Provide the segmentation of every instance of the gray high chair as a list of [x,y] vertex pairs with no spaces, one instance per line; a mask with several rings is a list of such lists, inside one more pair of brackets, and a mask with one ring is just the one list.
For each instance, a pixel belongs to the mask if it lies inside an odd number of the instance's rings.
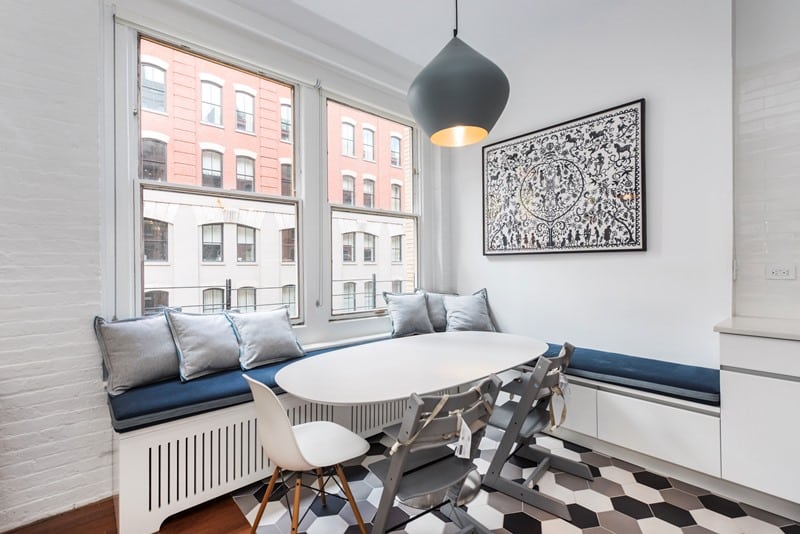
[[[503,386],[502,390],[512,395],[512,399],[495,409],[488,423],[505,431],[485,477],[483,483],[487,486],[569,521],[571,517],[566,504],[559,500],[544,494],[534,488],[539,479],[551,468],[593,481],[593,475],[586,464],[552,454],[550,450],[534,443],[536,435],[549,428],[562,424],[566,413],[566,401],[560,418],[555,415],[552,401],[554,394],[561,394],[562,376],[574,351],[574,346],[565,342],[559,354],[553,358],[539,357],[534,367],[522,366],[520,376]],[[501,476],[503,466],[514,455],[536,462],[536,466],[524,482],[520,483]]]
[[[404,417],[400,425],[386,429],[387,435],[396,439],[389,457],[370,465],[369,469],[382,480],[384,488],[373,523],[372,534],[379,534],[399,528],[430,511],[439,509],[460,528],[460,533],[475,532],[483,534],[489,531],[459,507],[475,497],[480,487],[480,479],[473,462],[498,395],[501,380],[494,375],[464,393],[449,395],[420,397],[416,394],[411,394]],[[404,504],[425,511],[397,525],[387,526],[390,511],[396,498]],[[468,447],[460,438],[463,427],[463,432],[471,437]],[[455,449],[447,446],[456,443]]]

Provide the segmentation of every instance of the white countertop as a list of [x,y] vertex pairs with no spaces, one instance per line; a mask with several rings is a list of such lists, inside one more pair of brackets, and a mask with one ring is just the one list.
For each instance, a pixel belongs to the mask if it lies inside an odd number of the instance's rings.
[[721,322],[714,327],[714,331],[719,333],[771,338],[800,341],[800,320],[794,319],[784,319],[757,317],[733,316]]

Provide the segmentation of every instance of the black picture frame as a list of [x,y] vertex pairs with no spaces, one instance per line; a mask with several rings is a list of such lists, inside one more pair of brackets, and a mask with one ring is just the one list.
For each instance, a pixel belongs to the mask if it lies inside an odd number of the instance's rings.
[[507,255],[576,252],[646,251],[645,146],[645,98],[631,102],[488,145],[483,147],[483,255]]

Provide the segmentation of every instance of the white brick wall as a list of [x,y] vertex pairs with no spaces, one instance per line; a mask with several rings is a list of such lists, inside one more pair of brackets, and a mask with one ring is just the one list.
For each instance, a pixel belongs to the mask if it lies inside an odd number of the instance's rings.
[[111,431],[101,379],[100,357],[90,324],[100,307],[100,201],[98,150],[99,0],[42,1],[6,0],[0,3],[0,141],[3,150],[0,159],[0,398],[0,530],[7,530],[111,495]]
[[738,272],[734,285],[735,313],[739,315],[800,319],[800,280],[767,280],[764,275],[769,264],[788,264],[800,268],[800,54],[792,54],[781,58],[737,70],[735,86],[736,99],[735,224],[735,241]]

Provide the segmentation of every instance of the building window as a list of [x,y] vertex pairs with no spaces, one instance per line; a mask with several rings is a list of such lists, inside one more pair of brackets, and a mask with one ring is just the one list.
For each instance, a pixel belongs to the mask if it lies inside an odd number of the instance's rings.
[[202,185],[208,187],[221,188],[223,183],[222,176],[222,154],[218,152],[210,150],[202,150]]
[[295,262],[295,252],[296,248],[295,243],[295,228],[289,228],[287,229],[281,230],[281,254],[282,262],[288,263]]
[[254,133],[254,97],[247,93],[240,91],[236,91],[236,129],[243,132]]
[[363,160],[374,161],[374,137],[375,133],[373,129],[367,128],[362,129],[363,138],[362,136],[363,156]]
[[203,313],[221,313],[224,309],[224,290],[220,288],[212,288],[203,290]]
[[343,284],[344,296],[344,310],[348,312],[352,312],[356,311],[356,284],[353,282],[347,282]]
[[169,292],[162,290],[152,290],[144,292],[144,304],[143,311],[144,315],[150,315],[160,313],[162,312],[163,308],[169,307]]
[[254,174],[255,162],[252,158],[245,156],[237,156],[236,160],[237,164],[237,172],[236,176],[237,180],[237,190],[250,192],[254,191]]
[[390,156],[391,154],[390,162],[392,166],[401,166],[401,139],[393,135],[390,139]]
[[393,280],[392,283],[392,293],[399,294],[401,294],[403,290],[403,281],[401,280]]
[[143,63],[141,66],[141,108],[158,112],[166,112],[166,70],[151,64]]
[[256,244],[255,240],[256,232],[255,228],[241,225],[237,225],[237,262],[256,262]]
[[397,235],[391,237],[392,261],[395,262],[402,262],[402,245],[403,235]]
[[242,287],[237,290],[237,307],[241,313],[256,312],[256,291],[254,287]]
[[363,203],[364,207],[370,208],[374,207],[374,190],[375,184],[374,180],[369,179],[365,179],[363,183]]
[[364,284],[364,301],[366,309],[375,309],[376,296],[375,293],[375,286],[373,281],[365,281]]
[[[343,305],[343,284],[353,281],[357,286],[357,313],[367,316],[373,315],[372,302],[361,296],[365,291],[365,282],[372,281],[375,286],[372,292],[381,293],[393,287],[393,280],[402,279],[408,290],[417,284],[418,252],[412,244],[418,242],[418,219],[415,184],[411,179],[414,160],[413,128],[389,118],[328,99],[326,103],[327,124],[334,126],[329,131],[327,161],[330,240],[334,252],[338,253],[340,242],[342,249],[341,261],[334,256],[331,266],[331,283],[328,289],[331,305],[331,316],[352,313],[351,307]],[[344,124],[356,125],[360,131],[358,139],[358,156],[364,156],[364,161],[371,157],[386,168],[377,172],[369,170],[371,163],[356,164],[337,151],[340,133],[338,126]],[[399,155],[394,161],[400,168],[390,166],[389,149],[390,137],[396,137],[395,148]],[[380,298],[374,303],[375,309],[385,307]],[[391,236],[401,236],[392,243]]]
[[281,133],[280,137],[281,141],[291,142],[292,138],[292,107],[288,104],[281,104],[280,115],[280,121]]
[[297,317],[296,292],[296,285],[286,285],[281,288],[282,297],[281,298],[282,304],[288,306],[289,317]]
[[201,81],[201,120],[204,122],[217,125],[222,125],[222,88],[218,85],[214,83],[206,81]]
[[355,247],[355,232],[349,232],[342,235],[342,261],[345,262],[350,263],[355,261],[354,251]]
[[355,178],[351,176],[342,176],[342,203],[345,205],[355,205]]
[[391,204],[392,210],[397,211],[402,211],[401,190],[401,186],[394,183],[391,187]]
[[223,262],[223,224],[208,224],[202,226],[202,262]]
[[363,238],[363,261],[366,263],[370,263],[375,262],[375,247],[376,239],[375,235],[364,233]]
[[293,179],[292,164],[288,163],[282,163],[281,166],[281,196],[293,196],[294,194]]
[[348,156],[355,157],[355,145],[354,141],[355,137],[355,128],[353,124],[342,122],[342,154]]
[[141,155],[142,177],[144,179],[159,181],[167,181],[166,163],[167,161],[167,144],[158,140],[147,138],[141,140]]
[[168,261],[168,223],[151,219],[145,218],[143,226],[144,261],[149,262],[157,261],[158,262],[164,262]]

